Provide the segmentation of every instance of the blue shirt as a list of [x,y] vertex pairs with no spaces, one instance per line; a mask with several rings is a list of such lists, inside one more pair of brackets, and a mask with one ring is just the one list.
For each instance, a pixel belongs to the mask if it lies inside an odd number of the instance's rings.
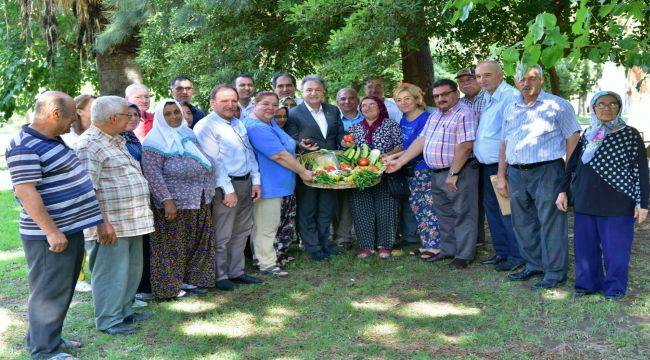
[[352,119],[347,118],[346,116],[342,114],[341,118],[344,128],[344,132],[348,132],[351,126],[356,124],[360,122],[364,119],[362,114],[359,112],[357,112],[357,115]]
[[288,152],[293,156],[295,156],[296,143],[273,119],[270,125],[258,120],[249,121],[247,129],[248,135],[258,161],[261,178],[262,198],[278,198],[290,195],[294,193],[296,182],[296,177],[293,171],[281,165],[277,162],[271,159],[271,157],[284,151]]
[[491,96],[487,91],[483,91],[481,102],[482,102],[482,109],[476,113],[480,115],[476,138],[473,146],[474,154],[479,162],[485,164],[493,164],[498,163],[499,157],[499,151],[501,140],[501,131],[503,119],[503,110],[519,96],[519,91],[504,81],[503,80]]
[[[430,112],[425,111],[412,121],[408,121],[406,115],[402,116],[400,123],[402,130],[402,146],[405,151],[420,134],[425,126],[430,115]],[[413,165],[415,170],[420,170],[428,168],[428,167],[424,160],[423,155],[420,154],[409,162]]]
[[[103,221],[91,179],[73,151],[65,144],[61,138],[48,138],[26,124],[19,133],[10,142],[5,154],[13,186],[25,183],[34,183],[37,191],[42,199],[48,214],[61,232],[67,235],[76,233],[99,224]],[[22,240],[47,240],[44,233],[23,208],[20,215],[19,229]]]
[[572,106],[568,101],[557,96],[541,91],[534,103],[530,105],[525,104],[522,95],[517,96],[516,101],[507,106],[504,111],[502,130],[502,138],[506,143],[506,160],[508,164],[528,164],[559,159],[566,154],[566,140],[575,133],[581,131],[581,129]]

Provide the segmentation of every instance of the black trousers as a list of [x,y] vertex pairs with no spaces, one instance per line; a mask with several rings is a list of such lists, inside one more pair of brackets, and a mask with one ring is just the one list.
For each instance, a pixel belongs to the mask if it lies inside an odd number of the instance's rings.
[[329,190],[313,188],[305,185],[300,180],[297,186],[296,201],[297,199],[297,229],[305,250],[309,253],[321,251],[324,247],[329,246],[330,226],[334,220],[337,203],[336,190]]
[[150,237],[148,233],[143,236],[143,267],[141,280],[137,292],[140,293],[152,293],[151,285],[150,262],[151,251],[150,248]]
[[68,242],[67,248],[62,253],[55,253],[49,250],[49,244],[42,240],[23,240],[23,246],[27,263],[29,268],[29,283],[28,318],[29,326],[27,334],[27,342],[32,358],[37,359],[48,358],[60,352],[59,348],[63,323],[67,313],[81,268],[84,254],[84,237],[82,231],[71,235],[66,235]]

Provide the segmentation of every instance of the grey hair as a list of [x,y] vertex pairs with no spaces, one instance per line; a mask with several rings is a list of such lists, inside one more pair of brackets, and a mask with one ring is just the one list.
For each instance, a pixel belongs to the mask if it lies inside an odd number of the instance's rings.
[[145,91],[149,92],[149,88],[145,85],[143,84],[136,83],[128,85],[125,90],[125,95],[126,97],[130,97],[131,95],[135,90],[142,89],[147,90]]
[[477,70],[479,66],[484,65],[491,65],[495,67],[497,71],[497,73],[503,72],[503,70],[502,66],[499,61],[493,60],[484,60],[477,64],[476,68]]
[[309,75],[308,75],[303,78],[301,84],[301,88],[303,88],[307,82],[314,82],[318,83],[324,88],[326,88],[325,81],[320,76],[313,74]]
[[518,63],[515,75],[515,79],[518,81],[523,81],[523,79],[525,75],[529,70],[534,68],[535,69],[539,72],[540,78],[544,79],[543,71],[540,65],[538,64],[537,64],[533,66],[526,67],[522,62]]
[[350,87],[346,87],[341,89],[337,92],[336,96],[337,100],[342,93],[350,91],[355,96],[358,98],[358,93],[354,88]]
[[91,107],[91,122],[95,125],[100,125],[104,123],[112,116],[124,110],[122,109],[129,106],[128,101],[118,96],[101,96],[94,101]]

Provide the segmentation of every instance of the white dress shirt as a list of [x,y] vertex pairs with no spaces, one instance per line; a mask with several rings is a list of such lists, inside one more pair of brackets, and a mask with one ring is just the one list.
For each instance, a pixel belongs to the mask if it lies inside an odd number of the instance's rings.
[[244,106],[242,104],[238,102],[238,106],[240,109],[240,114],[241,112],[240,119],[244,119],[250,116],[254,109],[254,107],[252,99],[251,99],[246,107],[242,107]]
[[318,111],[314,111],[309,105],[306,105],[306,106],[315,120],[319,127],[324,138],[328,137],[327,136],[328,124],[323,110],[322,105],[319,105],[319,109]]
[[389,98],[385,98],[384,103],[387,109],[389,116],[390,119],[398,123],[399,124],[402,118],[403,114],[399,109],[399,108],[393,99]]
[[244,176],[250,173],[253,185],[261,185],[259,168],[243,122],[235,118],[229,121],[222,118],[212,111],[193,128],[202,149],[213,161],[216,165],[216,187],[220,187],[226,194],[235,192],[229,176]]

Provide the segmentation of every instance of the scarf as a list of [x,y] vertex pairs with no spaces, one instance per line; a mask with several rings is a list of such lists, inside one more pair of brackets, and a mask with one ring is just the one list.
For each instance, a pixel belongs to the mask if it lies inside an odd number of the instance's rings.
[[375,96],[367,96],[362,99],[361,103],[367,99],[371,99],[378,105],[379,115],[377,119],[370,126],[365,119],[360,122],[362,128],[366,131],[365,137],[365,141],[372,149],[374,146],[372,141],[374,133],[383,123],[385,119],[389,118],[388,111],[385,105],[383,100]]
[[[590,106],[591,112],[590,125],[585,132],[584,136],[586,141],[587,142],[581,158],[582,162],[585,164],[592,160],[596,152],[601,145],[603,141],[608,134],[617,132],[626,127],[626,124],[621,117],[622,111],[622,102],[620,96],[616,93],[609,91],[601,91],[593,96]],[[599,120],[596,116],[596,111],[595,106],[598,98],[608,95],[615,97],[619,105],[619,109],[615,119],[605,122]]]
[[143,142],[143,148],[160,154],[167,157],[186,157],[191,158],[197,161],[210,172],[212,171],[212,164],[196,145],[198,141],[193,132],[188,126],[184,118],[178,127],[172,128],[167,122],[164,117],[163,111],[166,104],[172,103],[176,105],[182,115],[182,109],[176,100],[170,99],[165,99],[157,105],[154,117],[153,126],[152,130],[148,133]]

